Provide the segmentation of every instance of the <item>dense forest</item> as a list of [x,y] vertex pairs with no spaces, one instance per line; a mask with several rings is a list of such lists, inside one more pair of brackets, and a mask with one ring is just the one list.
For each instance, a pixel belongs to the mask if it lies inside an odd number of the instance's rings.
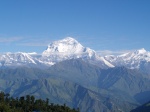
[[0,112],[79,112],[79,109],[75,110],[77,109],[72,109],[70,108],[64,104],[65,105],[52,104],[54,103],[49,104],[49,100],[48,98],[45,100],[39,99],[35,99],[35,97],[33,96],[28,95],[20,97],[21,98],[16,97],[18,98],[10,97],[10,95],[8,94],[3,93],[5,92],[0,92]]

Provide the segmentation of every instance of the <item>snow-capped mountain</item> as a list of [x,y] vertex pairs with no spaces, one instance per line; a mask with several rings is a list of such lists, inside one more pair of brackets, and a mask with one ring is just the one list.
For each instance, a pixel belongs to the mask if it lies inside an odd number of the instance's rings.
[[41,55],[36,53],[37,52],[29,53],[25,53],[21,52],[13,53],[7,52],[9,53],[0,54],[0,67],[5,67],[9,66],[10,67],[21,66],[36,67],[40,67],[51,66],[59,62],[66,60],[72,59],[76,59],[81,58],[81,59],[90,63],[98,66],[102,68],[106,68],[118,66],[124,66],[131,69],[143,69],[141,70],[150,72],[149,68],[150,66],[150,52],[146,51],[144,48],[130,52],[120,55],[117,56],[111,55],[103,57],[99,56],[95,51],[87,47],[82,46],[78,41],[73,38],[69,37],[68,37],[61,40],[55,41],[49,44],[46,50],[45,49]]
[[70,54],[78,54],[84,51],[85,50],[83,46],[77,41],[74,39],[70,37],[67,37],[67,38],[60,40],[52,42],[49,46],[48,44],[48,47],[43,53],[44,56],[48,56],[52,54],[53,53],[62,53],[67,55]]
[[11,67],[20,66],[37,67],[50,66],[61,61],[72,59],[82,58],[82,59],[91,63],[99,66],[103,68],[114,67],[112,64],[107,61],[102,57],[101,57],[93,50],[87,47],[82,46],[78,41],[73,38],[69,37],[66,38],[61,40],[55,41],[48,45],[47,49],[40,55],[34,52],[32,53],[25,53],[21,52],[13,53],[9,53],[1,54],[0,57],[0,66],[3,67],[7,67],[7,66]]
[[54,64],[61,61],[71,59],[82,58],[84,60],[89,61],[89,62],[97,65],[103,68],[110,67],[115,67],[107,61],[102,57],[101,58],[98,54],[97,55],[95,51],[87,47],[83,47],[78,41],[73,38],[69,37],[66,38],[58,41],[55,41],[48,45],[48,48],[42,53],[42,57],[40,58],[40,62],[41,61],[47,64]]
[[15,66],[26,65],[30,65],[28,64],[32,65],[31,64],[35,65],[36,63],[37,62],[33,59],[32,55],[31,57],[28,53],[19,52],[17,53],[13,53],[7,52],[9,53],[1,54],[0,57],[0,65],[1,67],[6,66]]
[[104,58],[111,63],[116,66],[124,66],[131,69],[142,69],[140,68],[144,69],[142,68],[146,69],[149,65],[150,67],[150,52],[147,51],[143,48],[141,49],[130,52],[120,55],[116,56],[111,55],[109,56],[105,56]]

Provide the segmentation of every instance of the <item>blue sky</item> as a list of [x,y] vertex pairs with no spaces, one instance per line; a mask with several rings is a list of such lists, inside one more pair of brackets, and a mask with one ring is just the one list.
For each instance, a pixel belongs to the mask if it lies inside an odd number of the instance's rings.
[[21,51],[28,52],[32,52],[34,51],[40,53],[44,51],[49,43],[55,40],[62,39],[66,37],[73,37],[79,41],[80,43],[97,51],[105,51],[103,50],[115,51],[130,50],[144,48],[150,52],[150,1],[148,0],[0,0],[0,52],[16,52]]

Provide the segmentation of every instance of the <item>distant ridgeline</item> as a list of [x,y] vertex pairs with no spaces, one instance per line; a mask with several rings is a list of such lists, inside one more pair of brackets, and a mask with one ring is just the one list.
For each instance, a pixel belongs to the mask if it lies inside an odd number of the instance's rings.
[[46,100],[39,99],[35,99],[35,97],[34,96],[26,95],[25,97],[23,96],[19,98],[9,97],[9,94],[5,94],[4,92],[0,92],[0,112],[79,112],[79,108],[78,110],[69,108],[69,107],[64,104],[65,105],[60,105],[51,103],[49,106],[49,101],[48,97]]
[[131,112],[150,112],[150,101],[146,103],[141,106],[137,107],[137,108],[132,110]]

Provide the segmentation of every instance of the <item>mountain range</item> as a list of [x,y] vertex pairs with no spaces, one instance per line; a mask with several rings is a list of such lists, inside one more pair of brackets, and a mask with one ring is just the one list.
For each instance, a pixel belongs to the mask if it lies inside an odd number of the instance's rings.
[[58,41],[52,42],[42,54],[32,53],[24,53],[20,52],[16,53],[12,53],[8,52],[0,55],[0,90],[13,96],[16,97],[24,96],[28,94],[36,96],[36,98],[49,98],[51,102],[61,104],[65,103],[69,106],[75,108],[79,107],[81,112],[128,112],[137,107],[149,101],[150,99],[150,72],[149,68],[150,64],[150,53],[144,49],[137,50],[124,54],[116,56],[112,55],[102,57],[95,51],[87,47],[82,46],[78,41],[73,38],[69,37]]
[[4,53],[0,55],[0,66],[3,67],[12,67],[19,66],[38,67],[49,67],[57,63],[65,60],[82,58],[84,60],[90,63],[98,66],[102,68],[110,68],[115,67],[124,66],[130,69],[139,69],[146,72],[150,72],[149,68],[150,66],[150,52],[146,51],[144,48],[130,52],[123,54],[115,56],[113,55],[101,56],[95,51],[87,47],[82,46],[78,41],[73,38],[69,37],[66,38],[61,40],[55,41],[49,44],[46,50],[44,50],[42,54],[37,54],[36,52],[30,53],[21,52],[13,53],[7,52],[9,53]]
[[124,66],[131,69],[139,69],[144,72],[144,71],[146,72],[150,72],[149,68],[150,66],[150,52],[146,51],[143,47],[142,49],[136,50],[131,52],[116,56],[111,55],[103,57],[105,58],[105,59],[115,66]]

